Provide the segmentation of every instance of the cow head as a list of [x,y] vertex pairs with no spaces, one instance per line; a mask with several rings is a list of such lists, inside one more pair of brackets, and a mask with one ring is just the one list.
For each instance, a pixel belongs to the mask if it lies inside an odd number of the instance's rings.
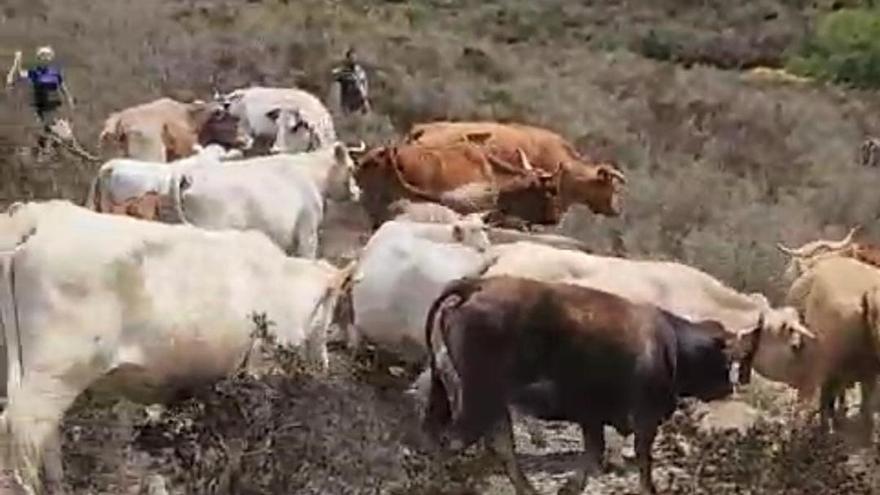
[[223,94],[216,90],[214,90],[213,101],[221,106],[225,110],[240,118],[244,117],[244,104],[243,102],[245,93],[241,90],[235,90],[229,93]]
[[760,314],[756,326],[737,333],[738,342],[742,356],[739,374],[739,384],[747,384],[750,380],[752,365],[755,360],[761,360],[763,372],[767,378],[791,384],[797,379],[792,373],[797,373],[805,356],[805,349],[816,340],[817,336],[804,325],[795,309],[791,307],[773,308],[767,306]]
[[193,102],[188,105],[188,113],[198,136],[198,142],[203,145],[215,143],[227,148],[243,147],[247,142],[246,136],[240,125],[240,118],[229,112],[223,104],[216,102]]
[[[497,204],[498,211],[503,214],[517,217],[528,223],[547,224],[558,224],[561,214],[558,193],[557,175],[552,175],[542,171],[528,168],[531,174],[510,180],[498,193]],[[529,165],[527,159],[524,164]]]
[[563,212],[572,204],[577,203],[585,204],[593,213],[609,216],[618,216],[621,209],[619,205],[621,186],[626,183],[625,175],[615,166],[611,164],[587,165],[577,162],[565,162],[560,165],[556,172],[559,195]]
[[483,218],[488,213],[471,213],[452,223],[452,236],[454,241],[474,248],[480,252],[485,252],[491,245],[488,235],[489,231],[489,226],[485,223]]
[[300,110],[280,107],[276,107],[266,113],[266,117],[276,123],[276,137],[270,153],[291,153],[312,151],[321,146],[316,132],[311,124]]
[[354,169],[354,163],[349,154],[347,146],[343,143],[337,141],[332,148],[333,158],[333,162],[328,174],[327,193],[329,198],[336,201],[345,201],[350,200],[356,202],[360,200],[361,192],[360,188],[355,180]]
[[678,324],[689,328],[676,333],[679,344],[679,355],[676,382],[681,394],[707,401],[720,399],[729,395],[733,390],[730,375],[731,364],[735,355],[735,337],[728,334],[719,322],[712,320],[706,320],[694,323],[682,321]]
[[777,243],[777,248],[783,253],[791,257],[784,274],[785,280],[792,281],[807,271],[819,261],[830,256],[851,256],[857,246],[852,239],[861,226],[854,226],[844,238],[839,241],[819,240],[809,242],[798,248],[790,248],[781,243]]

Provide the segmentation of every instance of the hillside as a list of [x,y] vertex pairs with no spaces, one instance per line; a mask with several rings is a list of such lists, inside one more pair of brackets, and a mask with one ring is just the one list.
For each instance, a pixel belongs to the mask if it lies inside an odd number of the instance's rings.
[[[806,40],[818,19],[833,9],[865,3],[853,1],[762,0],[735,2],[720,0],[542,0],[369,0],[5,0],[0,8],[0,60],[7,68],[17,48],[29,56],[38,44],[53,44],[79,104],[73,118],[79,140],[94,150],[102,121],[111,111],[166,95],[181,99],[210,98],[215,87],[225,91],[249,84],[304,87],[331,102],[329,71],[348,46],[355,46],[370,75],[374,114],[364,118],[336,118],[344,140],[375,145],[394,140],[416,121],[481,118],[519,121],[549,127],[568,136],[585,155],[616,159],[629,178],[621,218],[607,219],[576,208],[567,215],[559,229],[603,251],[620,242],[628,256],[678,260],[708,271],[737,289],[762,292],[778,302],[787,288],[781,277],[785,262],[775,243],[797,244],[820,237],[841,237],[853,224],[863,225],[865,238],[880,240],[880,196],[876,192],[880,171],[857,166],[858,147],[867,136],[880,136],[880,100],[874,91],[849,89],[816,81],[799,84],[757,80],[748,76],[747,68],[779,65]],[[37,164],[21,153],[34,127],[26,89],[16,89],[0,97],[0,202],[61,196],[82,203],[96,166],[75,161]],[[354,395],[368,404],[367,423],[395,401],[359,389]],[[311,397],[321,399],[321,385],[309,384]]]
[[[471,2],[462,0],[398,2],[317,1],[117,1],[80,2],[13,0],[1,9],[0,59],[11,61],[11,51],[47,42],[56,45],[79,104],[74,120],[80,139],[94,149],[99,126],[109,111],[164,95],[209,98],[214,86],[227,90],[251,83],[300,86],[329,97],[329,69],[348,45],[354,45],[370,71],[376,112],[362,121],[339,120],[345,138],[377,144],[393,139],[413,122],[442,118],[488,118],[523,121],[547,126],[568,135],[585,154],[613,156],[632,178],[625,200],[626,215],[612,221],[579,212],[568,217],[562,228],[605,249],[616,232],[631,255],[674,257],[708,270],[737,287],[781,295],[775,280],[782,259],[773,246],[776,241],[798,242],[824,235],[841,235],[849,225],[861,222],[872,236],[880,199],[873,192],[874,171],[857,169],[854,160],[862,138],[880,131],[875,117],[879,100],[872,94],[815,85],[796,86],[744,81],[740,72],[691,63],[700,60],[727,67],[776,62],[808,32],[812,18],[822,7],[798,1],[763,0],[740,7],[722,1],[594,2],[528,1]],[[25,129],[32,125],[25,88],[3,98],[0,125],[3,200],[60,196],[82,201],[92,171],[74,163],[59,164],[50,171],[14,159],[15,146],[28,143]],[[677,64],[646,58],[663,49]]]

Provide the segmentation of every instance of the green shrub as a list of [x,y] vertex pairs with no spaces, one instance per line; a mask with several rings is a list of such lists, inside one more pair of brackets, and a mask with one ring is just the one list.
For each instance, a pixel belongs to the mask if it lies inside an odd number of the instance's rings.
[[797,55],[791,58],[787,64],[792,72],[858,87],[880,87],[880,8],[856,8],[840,10],[822,17],[818,22],[813,36],[806,41]]

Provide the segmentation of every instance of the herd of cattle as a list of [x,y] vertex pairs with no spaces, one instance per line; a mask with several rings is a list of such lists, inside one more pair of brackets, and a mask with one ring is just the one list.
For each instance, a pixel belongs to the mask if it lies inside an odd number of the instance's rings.
[[[495,227],[490,220],[553,224],[568,207],[579,202],[597,214],[617,216],[625,174],[615,165],[584,157],[557,133],[531,126],[490,122],[437,122],[414,125],[401,143],[369,149],[339,142],[330,114],[317,98],[301,90],[251,87],[189,104],[165,98],[111,114],[100,136],[102,152],[114,155],[98,170],[84,208],[65,200],[14,203],[0,218],[0,316],[4,331],[5,410],[2,415],[3,463],[23,485],[39,493],[61,480],[59,422],[83,390],[149,403],[167,400],[235,370],[251,349],[252,314],[265,312],[280,342],[303,349],[304,356],[322,370],[328,367],[327,341],[342,341],[355,350],[367,342],[413,364],[429,363],[409,391],[420,400],[422,425],[431,438],[451,448],[464,448],[482,437],[501,457],[518,494],[535,493],[514,457],[510,411],[579,424],[585,443],[584,461],[560,493],[579,493],[602,462],[604,424],[634,435],[642,492],[652,494],[651,449],[657,429],[683,396],[713,401],[733,393],[732,367],[736,363],[739,385],[748,384],[752,372],[796,388],[803,405],[819,397],[822,423],[839,424],[844,390],[857,381],[862,387],[862,418],[870,428],[870,401],[880,362],[880,247],[854,242],[854,230],[842,241],[814,241],[796,249],[778,246],[792,258],[786,275],[792,285],[784,307],[774,307],[761,293],[740,293],[705,272],[680,263],[596,255],[575,239]],[[321,258],[321,234],[328,202],[359,202],[373,219],[373,235],[346,267],[340,269]]]

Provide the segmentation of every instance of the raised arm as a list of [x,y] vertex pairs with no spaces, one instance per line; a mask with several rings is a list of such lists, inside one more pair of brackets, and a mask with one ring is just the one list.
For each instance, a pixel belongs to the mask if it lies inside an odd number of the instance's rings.
[[27,72],[21,69],[22,51],[16,51],[14,60],[12,65],[7,75],[6,82],[7,87],[13,86],[18,79],[27,78]]

